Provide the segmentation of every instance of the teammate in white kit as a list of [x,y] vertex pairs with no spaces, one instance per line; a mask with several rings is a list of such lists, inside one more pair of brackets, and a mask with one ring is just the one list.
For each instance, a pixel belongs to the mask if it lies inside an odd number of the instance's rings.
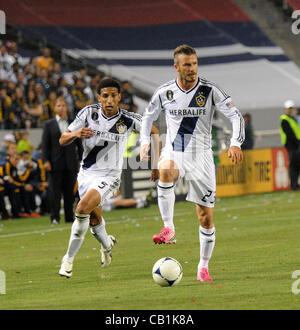
[[[100,242],[101,262],[102,267],[106,267],[111,263],[112,257],[112,249],[116,241],[115,237],[107,234],[103,217],[101,203],[113,196],[119,187],[123,161],[123,156],[126,146],[127,140],[132,131],[140,131],[141,115],[129,112],[118,107],[121,98],[120,87],[117,81],[109,78],[105,78],[100,82],[98,98],[99,103],[87,106],[78,113],[75,119],[69,126],[66,132],[63,133],[60,139],[60,145],[67,145],[77,138],[82,139],[84,151],[80,170],[77,178],[80,200],[75,211],[75,219],[73,223],[67,252],[63,258],[59,274],[68,278],[72,275],[73,261],[82,244],[89,225],[91,226],[91,232],[96,239]],[[153,126],[150,133],[159,134],[159,131]],[[151,179],[156,179],[154,171]]]
[[197,73],[198,67],[198,60],[195,50],[187,45],[181,45],[174,50],[174,66],[177,73],[177,78],[159,87],[155,92],[143,116],[141,134],[141,160],[146,160],[150,146],[150,134],[152,122],[157,119],[161,111],[165,111],[167,130],[166,142],[159,163],[159,179],[157,187],[159,209],[164,225],[160,233],[153,236],[153,241],[157,244],[176,244],[176,239],[173,218],[175,197],[174,186],[179,178],[184,176],[189,185],[187,200],[195,203],[197,215],[199,221],[200,261],[198,265],[197,277],[198,281],[212,281],[207,267],[215,245],[215,231],[213,216],[216,188],[216,182],[213,155],[211,148],[211,132],[213,115],[215,109],[219,110],[231,121],[233,130],[230,147],[228,151],[228,155],[235,165],[242,161],[243,155],[240,147],[244,140],[244,121],[239,111],[234,105],[230,97],[223,90],[213,83],[198,77]]

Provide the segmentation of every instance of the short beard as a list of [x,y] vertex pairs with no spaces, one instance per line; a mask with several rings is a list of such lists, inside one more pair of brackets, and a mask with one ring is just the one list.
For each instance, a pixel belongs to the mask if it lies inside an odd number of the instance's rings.
[[187,83],[191,83],[195,82],[196,79],[192,79],[188,80],[188,78],[183,76],[182,74],[181,76],[181,81],[186,84]]

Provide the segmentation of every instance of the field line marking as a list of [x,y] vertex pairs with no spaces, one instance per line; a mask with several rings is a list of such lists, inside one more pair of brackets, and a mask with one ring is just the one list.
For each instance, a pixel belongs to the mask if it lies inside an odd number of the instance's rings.
[[[53,228],[42,230],[37,230],[29,232],[24,232],[0,235],[0,238],[6,238],[22,236],[37,234],[41,234],[51,232],[68,230],[71,228],[71,224],[70,226],[59,227],[57,228]],[[143,221],[153,219],[159,215],[153,215],[151,216],[146,216],[139,218],[128,218],[120,220],[118,219],[106,220],[107,224],[114,224],[127,223],[133,221]],[[179,212],[173,217],[176,217],[184,215],[188,213],[189,212],[183,212],[179,213]]]
[[[53,228],[42,230],[37,230],[29,232],[25,232],[8,234],[0,235],[0,239],[2,238],[6,238],[22,236],[37,234],[41,234],[50,232],[61,231],[68,229],[70,229],[70,225],[65,227]],[[269,201],[268,202],[252,204],[245,205],[241,206],[231,207],[229,208],[225,206],[220,206],[220,209],[216,208],[215,207],[215,212],[230,212],[231,210],[242,209],[266,205],[271,205],[272,203],[273,202]],[[109,224],[117,224],[124,223],[132,221],[142,221],[157,218],[155,217],[160,217],[158,213],[153,215],[139,218],[130,218],[119,220],[120,219],[115,219],[107,220],[108,225]],[[178,212],[173,216],[176,217],[184,215],[185,215],[190,212]],[[226,211],[221,210],[225,207]],[[259,215],[259,213],[255,215]]]

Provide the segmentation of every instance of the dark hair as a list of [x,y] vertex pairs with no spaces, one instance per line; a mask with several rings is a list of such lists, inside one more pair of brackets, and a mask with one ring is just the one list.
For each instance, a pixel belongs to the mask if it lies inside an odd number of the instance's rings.
[[20,156],[22,156],[30,154],[30,152],[26,150],[24,150],[18,154],[20,154]]
[[249,118],[247,119],[251,120],[251,114],[249,113],[244,113],[243,116],[245,118]]
[[188,45],[184,44],[179,46],[174,50],[174,59],[175,59],[177,55],[182,54],[189,55],[196,54],[196,52],[194,48]]
[[118,89],[118,93],[120,93],[120,84],[115,80],[111,78],[103,78],[100,82],[98,87],[98,91],[99,95],[101,93],[101,89],[109,87],[114,87]]

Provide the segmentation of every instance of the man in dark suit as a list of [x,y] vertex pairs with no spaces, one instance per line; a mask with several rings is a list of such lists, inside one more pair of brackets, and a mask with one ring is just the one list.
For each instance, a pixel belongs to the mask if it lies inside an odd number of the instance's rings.
[[76,180],[79,164],[82,154],[82,148],[81,141],[77,139],[66,147],[60,146],[59,141],[62,132],[63,132],[67,129],[69,124],[68,117],[68,111],[66,103],[63,98],[58,98],[55,104],[54,113],[55,111],[56,116],[45,123],[43,132],[42,143],[42,149],[44,165],[45,169],[50,172],[49,185],[50,211],[52,224],[57,224],[60,220],[60,207],[61,197],[63,194],[64,202],[64,206],[65,222],[72,222],[74,218],[73,208],[74,198],[74,187]]

